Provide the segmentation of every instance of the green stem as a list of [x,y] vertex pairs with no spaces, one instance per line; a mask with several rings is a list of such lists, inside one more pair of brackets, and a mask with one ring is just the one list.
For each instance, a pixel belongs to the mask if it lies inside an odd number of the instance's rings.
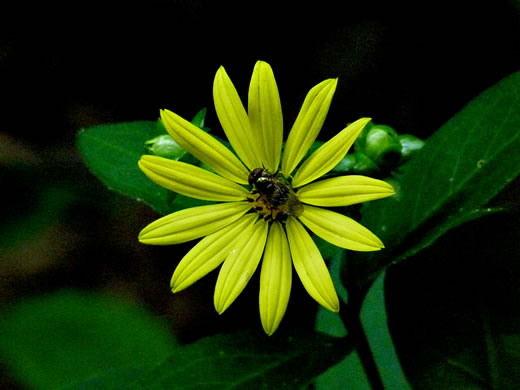
[[361,307],[365,294],[351,295],[350,293],[349,298],[349,303],[348,305],[341,302],[340,316],[348,332],[348,335],[351,336],[354,341],[356,350],[369,382],[371,386],[372,390],[384,390],[384,386],[366,336],[366,334],[363,328],[360,317]]
[[490,318],[489,310],[482,301],[479,302],[480,314],[482,321],[483,327],[484,341],[487,354],[487,361],[488,365],[489,377],[490,384],[492,389],[496,389],[500,388],[500,381],[499,364],[497,360],[498,353],[498,348],[496,340],[494,336],[490,322]]

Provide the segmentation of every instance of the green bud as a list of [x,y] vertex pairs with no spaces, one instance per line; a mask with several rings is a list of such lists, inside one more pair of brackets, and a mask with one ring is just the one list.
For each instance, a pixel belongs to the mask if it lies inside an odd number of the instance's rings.
[[347,154],[333,169],[332,171],[338,173],[346,174],[350,174],[353,173],[355,165],[356,165],[357,161],[355,154]]
[[359,152],[347,154],[332,170],[334,173],[345,174],[352,174],[373,175],[377,175],[379,169],[377,165],[368,157],[364,154]]
[[361,174],[370,176],[378,173],[379,169],[376,163],[366,155],[362,153],[356,152],[354,155],[355,160],[355,164],[353,168],[353,173],[357,174]]
[[145,149],[146,153],[171,159],[178,160],[182,158],[186,154],[186,150],[185,150],[171,138],[172,137],[166,134],[165,135],[161,135],[154,138],[145,142]]
[[406,160],[410,158],[413,154],[422,149],[425,144],[425,142],[417,137],[409,134],[404,134],[397,137],[398,140],[401,145],[401,152],[402,158]]
[[382,168],[392,168],[398,165],[401,159],[401,144],[399,143],[397,133],[391,127],[383,125],[374,125],[369,131],[366,137],[364,153],[378,165]]
[[362,131],[356,140],[354,144],[354,150],[358,152],[363,152],[364,154],[366,143],[366,138],[368,133],[375,125],[373,121],[371,121],[367,123],[367,124],[363,129]]

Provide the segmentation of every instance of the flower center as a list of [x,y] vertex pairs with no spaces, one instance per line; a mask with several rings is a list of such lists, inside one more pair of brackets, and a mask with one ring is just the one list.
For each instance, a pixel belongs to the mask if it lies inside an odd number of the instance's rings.
[[268,196],[260,193],[255,190],[253,190],[251,194],[247,199],[251,204],[253,209],[261,215],[264,219],[269,220],[285,220],[289,213],[288,206],[283,204],[278,206],[273,205],[269,200]]
[[253,189],[248,200],[252,205],[253,208],[267,220],[285,220],[289,214],[299,216],[303,210],[302,206],[287,180],[281,173],[273,174],[263,168],[256,168],[251,171],[248,180]]

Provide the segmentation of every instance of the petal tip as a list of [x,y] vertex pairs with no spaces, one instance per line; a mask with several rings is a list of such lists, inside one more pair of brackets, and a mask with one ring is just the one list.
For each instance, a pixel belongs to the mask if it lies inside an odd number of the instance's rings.
[[370,250],[373,251],[377,251],[385,248],[384,244],[383,243],[375,234],[371,233],[372,236],[371,239],[373,246],[374,247]]
[[323,300],[318,302],[323,306],[323,307],[332,312],[335,313],[339,312],[340,308],[339,303],[337,296],[334,291],[334,297],[331,302],[330,300],[330,296],[329,299],[325,300],[327,298],[322,297]]
[[334,92],[338,83],[339,78],[330,78],[324,80],[312,89],[317,88],[317,90],[328,91],[332,90]]
[[144,235],[139,235],[138,240],[141,244],[147,244],[150,242],[146,237],[145,239]]
[[148,155],[142,155],[138,161],[138,166],[141,168],[145,166],[149,163],[153,161],[158,156]]
[[223,65],[220,65],[215,75],[215,80],[218,80],[216,79],[224,76],[227,76],[227,73]]
[[374,246],[372,250],[373,251],[377,251],[381,250],[385,248],[385,246],[381,240],[376,236],[375,238],[378,240],[374,240]]
[[149,244],[152,240],[151,234],[153,230],[150,229],[148,224],[148,226],[141,230],[141,231],[138,236],[138,241],[143,244]]
[[225,311],[229,305],[226,306],[224,301],[223,303],[221,297],[222,296],[217,296],[217,286],[215,290],[214,301],[214,307],[216,311],[219,315],[222,315]]
[[192,284],[193,283],[186,284],[185,279],[183,280],[176,280],[174,283],[172,279],[171,288],[172,293],[178,293],[184,290]]
[[174,113],[170,110],[166,109],[161,109],[159,110],[160,112],[160,116],[162,120],[165,120],[165,117],[168,115],[170,115]]
[[269,63],[265,61],[261,60],[258,60],[255,65],[256,66],[262,66],[270,69],[271,67]]
[[227,307],[220,307],[220,305],[215,304],[215,309],[219,315],[221,315],[225,312],[226,308]]
[[262,319],[262,325],[263,329],[267,336],[269,336],[273,335],[278,328],[280,321],[275,321],[277,320],[271,321],[265,321],[265,323],[263,317]]
[[170,286],[172,293],[175,293],[181,290],[178,289],[179,285],[178,278],[176,274],[178,272],[174,272],[170,281]]

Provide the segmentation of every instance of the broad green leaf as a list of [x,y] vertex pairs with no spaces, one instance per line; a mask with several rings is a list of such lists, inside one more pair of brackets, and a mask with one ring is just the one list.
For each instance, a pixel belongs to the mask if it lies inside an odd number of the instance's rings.
[[378,253],[358,254],[350,261],[346,278],[347,284],[365,285],[374,280],[384,267],[391,263],[403,260],[406,254],[412,254],[429,245],[453,227],[463,222],[486,214],[485,205],[520,173],[520,72],[508,77],[486,91],[472,101],[428,139],[424,148],[402,167],[397,177],[398,183],[397,193],[394,197],[365,204],[362,210],[363,216],[361,223],[374,232],[384,243],[387,249]]
[[[187,202],[185,196],[177,200],[175,194],[151,182],[139,169],[137,165],[138,159],[152,147],[146,143],[160,136],[168,135],[160,120],[156,122],[148,121],[141,121],[101,125],[81,130],[77,137],[77,146],[88,168],[110,189],[121,193],[134,199],[142,201],[159,213],[163,215],[185,208],[210,203],[201,201]],[[191,121],[198,126],[204,126],[206,110],[202,108]],[[179,153],[182,161],[193,164],[199,163],[194,157],[187,153]]]
[[93,375],[86,379],[81,379],[68,384],[59,388],[61,390],[118,390],[122,389],[129,390],[140,390],[145,389],[149,390],[162,389],[159,387],[152,386],[146,382],[146,377],[150,369],[150,364],[146,364],[141,366],[128,368],[119,368],[102,371]]
[[[338,313],[334,313],[320,306],[318,310],[315,329],[319,331],[336,337],[343,337],[347,334],[345,328]],[[330,274],[339,298],[343,302],[348,302],[348,293],[341,283],[340,276],[341,263],[345,261],[346,251],[342,249],[335,256],[330,259],[328,266]]]
[[[400,389],[404,390],[410,388],[405,377],[396,354],[388,328],[384,296],[384,279],[382,274],[373,285],[367,295],[362,307],[361,320],[385,388],[392,389]],[[354,390],[372,390],[356,350],[338,364],[332,367],[316,379],[316,388],[325,390],[342,389],[346,388]],[[348,334],[338,314],[330,312],[320,307],[318,313],[316,324],[317,330],[339,337]],[[332,259],[330,266],[331,275],[336,286],[340,297],[343,301],[347,301],[347,292],[340,284],[339,278],[341,263],[344,257],[340,254]]]
[[174,348],[175,342],[165,326],[143,310],[117,299],[97,294],[63,291],[54,294],[26,300],[3,312],[0,318],[0,358],[7,369],[20,383],[35,389],[52,389],[105,370],[137,367],[155,364],[165,359]]
[[[164,363],[154,371],[155,383],[162,383],[165,388],[178,387],[202,387],[219,389],[246,388],[300,388],[337,361],[349,351],[350,347],[344,340],[313,333],[286,335],[274,335],[269,338],[257,333],[246,332],[237,334],[220,335],[204,339],[192,345],[179,349]],[[212,382],[214,386],[207,386]]]
[[146,141],[160,135],[156,126],[156,122],[148,121],[140,121],[96,126],[82,131],[78,134],[77,145],[88,168],[109,188],[135,199],[141,200],[161,214],[168,214],[171,210],[168,191],[152,182],[140,171],[137,165],[138,160],[144,153],[144,145]]
[[512,214],[499,214],[461,226],[439,240],[432,246],[416,255],[413,261],[404,262],[388,270],[385,285],[389,325],[402,366],[414,389],[517,389],[520,382],[520,294],[518,282],[520,278],[520,241],[520,214]]
[[[139,384],[146,384],[147,389],[216,389],[220,390],[233,389],[279,389],[299,389],[306,385],[316,376],[348,354],[352,347],[346,340],[309,332],[294,332],[290,335],[277,334],[268,337],[255,331],[244,331],[233,334],[222,334],[205,338],[192,344],[177,348],[167,360],[148,372],[132,378],[118,382],[105,376],[104,380],[112,386],[94,388],[110,389],[125,388],[139,388]],[[88,381],[76,388],[91,388],[92,381]],[[95,380],[99,385],[99,377]]]
[[[314,381],[317,390],[341,390],[346,388],[354,390],[372,390],[359,359],[358,353],[354,350],[342,360],[342,361],[331,367],[317,378]],[[319,306],[316,320],[316,330],[337,337],[345,337],[347,332],[338,313],[333,313]],[[339,297],[343,302],[347,301],[347,292],[343,287],[339,277],[341,262],[344,261],[345,251],[340,252],[330,260],[329,269]]]
[[448,219],[436,229],[431,229],[418,241],[406,251],[393,260],[393,262],[397,263],[412,256],[431,245],[440,237],[452,229],[480,218],[492,216],[499,213],[505,213],[507,209],[499,207],[489,207],[481,209],[476,209],[470,212],[460,215]]
[[376,364],[383,383],[387,389],[396,389],[405,390],[410,388],[402,369],[393,344],[393,341],[388,328],[384,291],[384,274],[381,274],[371,287],[363,303],[361,314],[361,320]]

